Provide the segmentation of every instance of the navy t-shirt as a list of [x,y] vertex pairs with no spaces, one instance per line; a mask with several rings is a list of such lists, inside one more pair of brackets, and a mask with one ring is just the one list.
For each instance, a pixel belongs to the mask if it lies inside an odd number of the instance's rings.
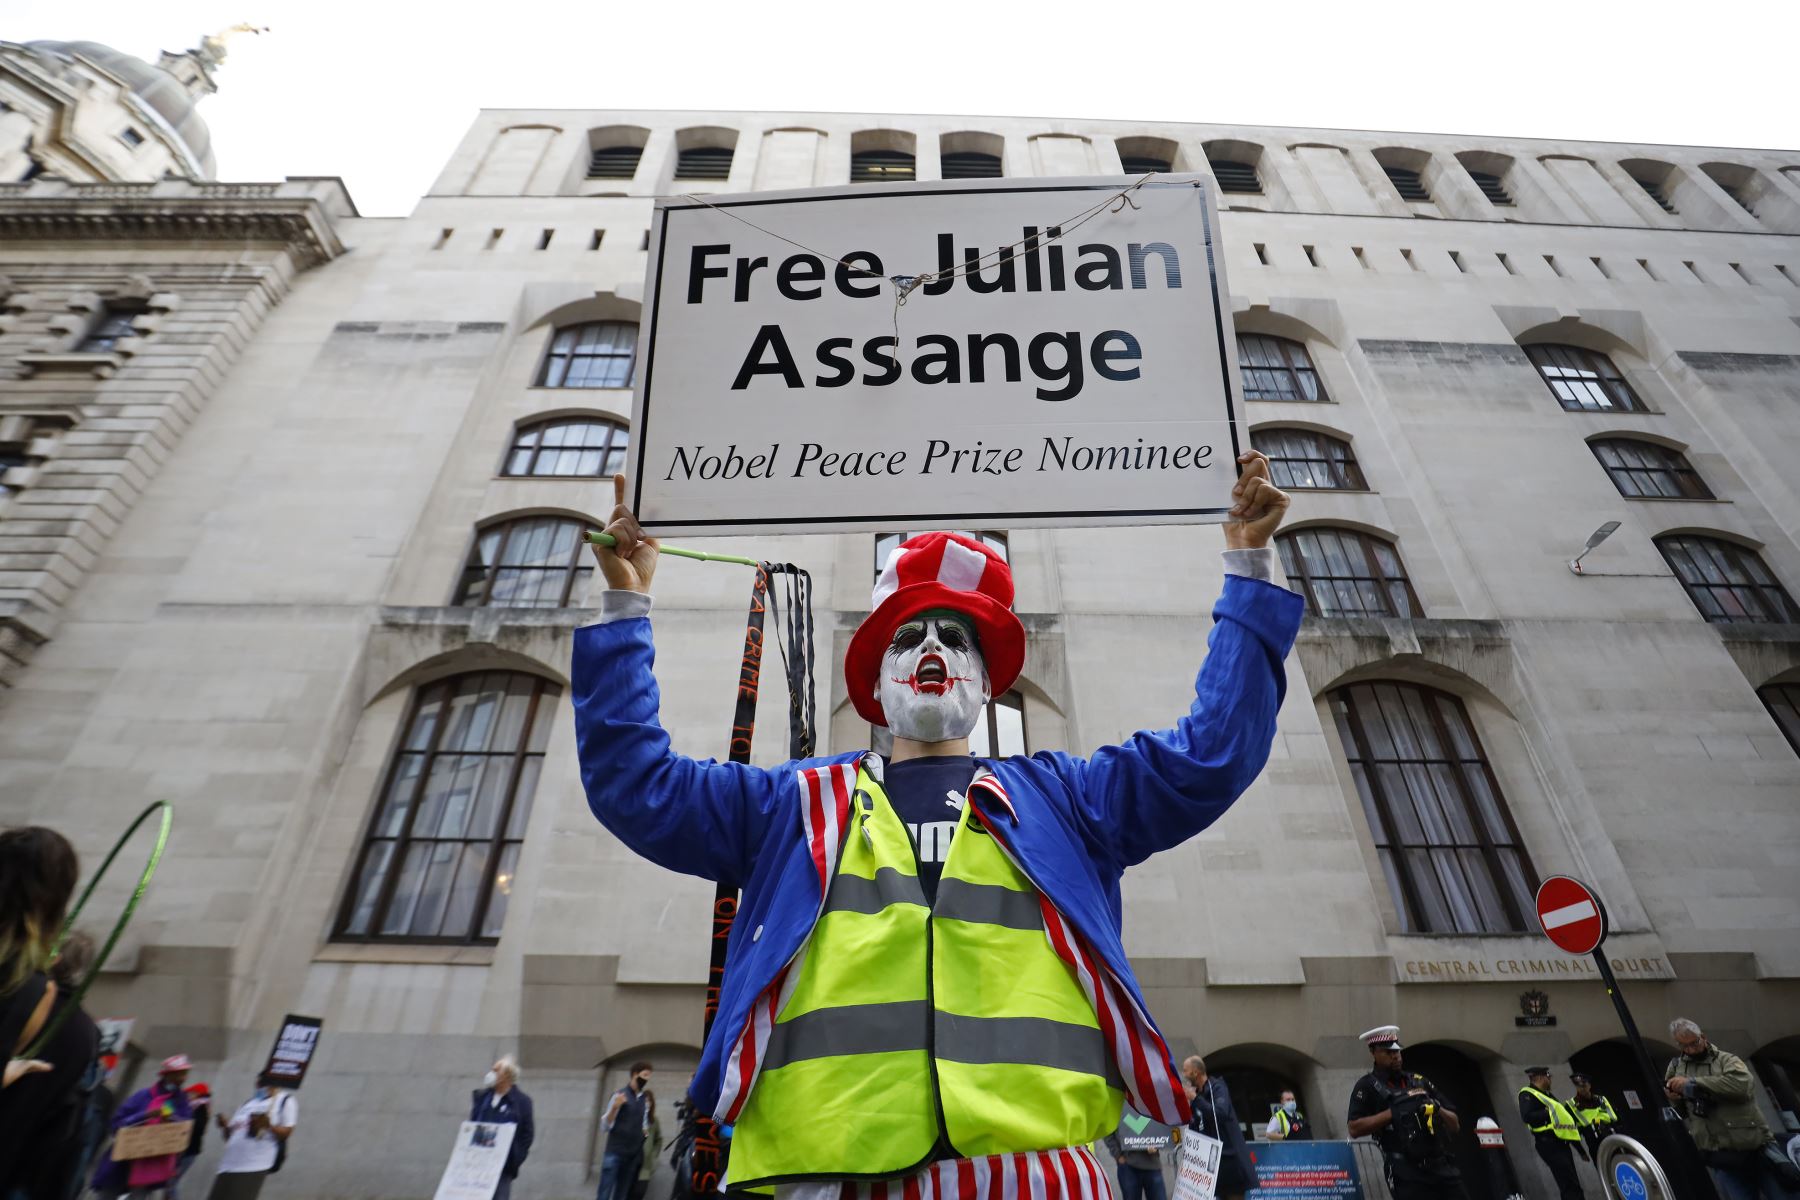
[[977,761],[968,755],[917,758],[885,764],[884,787],[891,804],[908,831],[918,855],[920,881],[928,903],[935,903],[936,890],[958,821],[963,796],[975,773]]

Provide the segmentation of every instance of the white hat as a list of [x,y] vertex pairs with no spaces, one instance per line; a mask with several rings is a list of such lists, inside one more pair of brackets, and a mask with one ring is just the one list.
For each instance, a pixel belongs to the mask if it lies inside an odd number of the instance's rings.
[[1386,1025],[1372,1029],[1361,1034],[1360,1039],[1372,1050],[1397,1050],[1402,1049],[1399,1039],[1400,1033],[1397,1025]]

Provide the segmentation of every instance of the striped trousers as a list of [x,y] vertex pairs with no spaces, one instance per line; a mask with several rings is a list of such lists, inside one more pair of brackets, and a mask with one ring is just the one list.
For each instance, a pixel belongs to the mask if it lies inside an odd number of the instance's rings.
[[904,1179],[871,1182],[807,1183],[777,1185],[775,1200],[1115,1200],[1109,1178],[1092,1151],[1085,1147],[939,1161]]

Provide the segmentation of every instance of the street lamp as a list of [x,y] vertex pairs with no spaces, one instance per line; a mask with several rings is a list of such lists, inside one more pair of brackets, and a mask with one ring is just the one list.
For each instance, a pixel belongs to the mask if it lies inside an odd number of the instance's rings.
[[1603,542],[1620,527],[1620,522],[1615,520],[1607,522],[1595,530],[1588,538],[1582,552],[1568,563],[1569,569],[1577,575],[1582,575],[1581,561],[1589,553]]

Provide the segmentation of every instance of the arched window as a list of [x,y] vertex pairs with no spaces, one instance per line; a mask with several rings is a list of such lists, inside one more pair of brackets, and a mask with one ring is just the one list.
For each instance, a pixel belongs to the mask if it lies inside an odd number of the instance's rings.
[[1501,175],[1469,169],[1467,173],[1490,203],[1495,206],[1513,206],[1514,201],[1506,190]]
[[618,421],[594,417],[564,417],[544,420],[520,426],[516,431],[502,474],[509,477],[536,476],[606,478],[623,470],[629,442],[628,429]]
[[1209,157],[1209,164],[1218,183],[1221,193],[1242,194],[1260,194],[1264,191],[1255,165],[1249,162]]
[[1022,694],[1015,690],[994,698],[984,707],[981,717],[970,736],[970,754],[981,758],[1004,758],[1028,753]]
[[1713,495],[1681,451],[1638,439],[1621,437],[1596,439],[1588,443],[1602,465],[1622,496],[1635,498],[1713,499]]
[[942,178],[948,180],[978,178],[999,178],[1003,174],[1001,157],[995,154],[967,151],[944,153],[940,155]]
[[363,842],[335,931],[338,940],[491,944],[501,933],[559,689],[544,679],[517,672],[484,672],[456,676],[418,688]]
[[1570,411],[1619,411],[1642,412],[1647,410],[1607,355],[1575,346],[1541,343],[1524,346],[1528,357],[1563,408]]
[[1271,481],[1281,488],[1309,490],[1316,489],[1369,490],[1349,442],[1317,431],[1291,428],[1259,429],[1251,434],[1252,446],[1269,456]]
[[1298,342],[1269,335],[1239,333],[1237,337],[1239,363],[1246,400],[1325,402],[1329,399],[1305,346]]
[[1462,701],[1453,695],[1410,683],[1382,681],[1345,686],[1330,693],[1329,702],[1389,887],[1406,933],[1501,933],[1526,931],[1534,911],[1535,877],[1495,777]]
[[1703,535],[1685,534],[1656,538],[1656,545],[1704,618],[1711,623],[1771,622],[1769,623],[1800,623],[1800,609],[1754,550],[1736,543]]
[[584,599],[593,569],[592,557],[584,552],[581,535],[587,524],[567,517],[533,516],[495,523],[479,530],[457,589],[455,605],[474,607],[568,607]]
[[1308,610],[1321,617],[1360,616],[1386,616],[1418,618],[1424,614],[1393,544],[1358,530],[1329,527],[1313,527],[1276,535],[1277,544],[1289,581],[1299,586],[1306,598]]
[[643,147],[635,145],[614,145],[593,149],[587,173],[587,179],[618,179],[629,180],[635,177],[643,152]]
[[561,327],[555,332],[538,379],[538,386],[563,388],[621,388],[630,386],[633,378],[638,325],[634,322],[598,321]]
[[729,146],[699,146],[683,149],[678,152],[675,178],[683,180],[708,181],[728,181],[734,156],[734,148]]
[[1778,683],[1766,685],[1758,690],[1758,695],[1781,731],[1797,754],[1800,754],[1800,683]]
[[916,178],[916,156],[911,152],[889,149],[868,149],[853,153],[850,178],[851,183],[865,182],[910,181]]

